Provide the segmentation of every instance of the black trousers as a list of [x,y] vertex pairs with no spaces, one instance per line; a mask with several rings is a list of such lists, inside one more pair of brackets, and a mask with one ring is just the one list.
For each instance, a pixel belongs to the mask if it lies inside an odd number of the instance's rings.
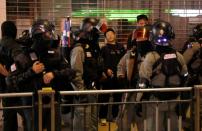
[[[119,110],[119,105],[115,104],[111,106],[107,105],[101,105],[100,107],[99,114],[99,118],[104,118],[113,119],[117,117]],[[108,103],[110,99],[110,95],[113,99],[112,103],[113,102],[121,102],[122,96],[122,94],[119,94],[116,93],[112,94],[107,94],[99,95],[98,100],[99,103],[104,103]],[[123,88],[121,84],[120,84],[116,78],[111,78],[113,79],[109,79],[103,83],[102,84],[102,89],[105,90],[115,89],[119,89]],[[108,115],[109,112],[109,117]]]

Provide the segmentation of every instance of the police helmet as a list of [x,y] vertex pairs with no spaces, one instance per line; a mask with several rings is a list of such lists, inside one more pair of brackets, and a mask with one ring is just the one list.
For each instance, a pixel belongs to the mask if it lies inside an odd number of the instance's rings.
[[198,41],[201,37],[202,39],[202,24],[200,24],[196,25],[193,29],[193,37],[195,37]]
[[173,28],[170,23],[169,23],[165,21],[158,21],[154,23],[152,27],[152,40],[154,43],[154,44],[162,46],[169,46],[170,44],[170,40],[175,38],[175,34]]
[[30,46],[34,43],[33,42],[30,36],[30,31],[28,30],[23,30],[21,34],[18,39],[16,39],[17,42],[22,45],[26,47],[32,47]]
[[136,38],[136,41],[141,41],[144,40],[142,41],[146,40],[150,40],[150,36],[151,26],[150,25],[147,25],[143,26],[138,26],[133,34],[133,37]]
[[49,32],[53,33],[55,29],[55,26],[50,21],[41,19],[36,21],[35,21],[32,26],[31,29],[31,33],[32,37],[33,37],[38,34],[44,33],[45,32]]
[[78,30],[73,33],[73,37],[74,43],[78,43],[85,44],[89,43],[90,40],[89,40],[88,36],[85,32],[81,30]]
[[80,30],[87,32],[91,31],[93,28],[94,27],[98,24],[99,20],[95,18],[94,18],[86,17],[88,18],[84,18],[80,26]]

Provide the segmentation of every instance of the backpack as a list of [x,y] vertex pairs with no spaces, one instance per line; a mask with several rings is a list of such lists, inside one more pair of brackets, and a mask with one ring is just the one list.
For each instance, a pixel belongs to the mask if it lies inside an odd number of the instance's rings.
[[202,48],[200,48],[193,56],[192,58],[187,65],[189,70],[191,74],[202,74],[202,67],[201,69],[202,63]]
[[202,78],[202,48],[201,48],[195,53],[194,53],[191,59],[188,63],[187,65],[189,72],[190,76],[191,76],[187,83],[188,83],[188,87],[189,86],[200,84],[202,83],[201,76]]
[[[178,87],[182,85],[182,78],[180,74],[182,67],[177,59],[177,55],[175,50],[172,51],[168,53],[163,53],[161,54],[159,59],[157,60],[153,66],[153,71],[151,79],[151,83],[152,87],[156,88],[173,87]],[[176,98],[178,94],[177,93],[173,93],[170,92],[166,93],[160,93],[162,94],[157,93],[154,95],[160,99],[174,99]]]

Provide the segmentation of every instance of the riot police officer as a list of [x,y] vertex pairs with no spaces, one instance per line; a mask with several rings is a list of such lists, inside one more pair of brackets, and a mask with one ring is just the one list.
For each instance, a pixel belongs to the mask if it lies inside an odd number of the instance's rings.
[[[23,51],[21,47],[15,40],[17,32],[17,29],[14,23],[10,21],[6,21],[1,25],[2,37],[2,38],[0,46],[0,53],[1,61],[2,65],[5,65],[5,69],[10,72],[7,76],[16,71],[16,66],[14,63],[22,64],[23,66],[23,67],[28,63],[22,63],[21,59],[25,60],[27,59],[25,54],[23,54]],[[16,131],[18,130],[17,119],[17,112],[21,114],[23,116],[22,110],[18,109],[20,110],[15,109],[17,110],[3,110],[3,130],[5,131],[9,131],[11,130]],[[20,98],[4,98],[3,101],[3,106],[12,106],[21,105],[21,103]],[[11,92],[15,92],[17,91],[13,89],[16,87],[16,83],[10,87],[8,86],[10,85],[6,85],[4,80],[5,78],[5,76],[0,80],[4,82],[5,89],[4,92]],[[26,126],[25,125],[24,130],[28,130]],[[33,70],[34,73],[37,70]],[[32,67],[35,68],[35,66]]]
[[[35,92],[43,87],[49,86],[53,88],[53,89],[57,91],[62,90],[70,90],[71,87],[69,85],[70,81],[75,77],[75,71],[69,68],[69,65],[65,59],[61,55],[59,47],[59,41],[58,37],[54,33],[54,25],[47,20],[37,20],[32,26],[31,33],[33,41],[32,49],[26,51],[28,58],[24,59],[20,59],[22,64],[16,63],[16,70],[11,75],[7,77],[7,82],[10,87],[15,86],[20,91],[31,91]],[[50,110],[44,110],[43,123],[43,128],[49,130],[50,130],[50,116]],[[58,110],[57,111],[56,126],[56,130],[60,130],[60,114]],[[25,114],[29,122],[31,122],[32,117],[30,112]],[[21,101],[25,104],[30,103],[30,99],[24,99]],[[38,130],[37,121],[36,122],[35,130]],[[49,102],[48,97],[44,102]],[[37,115],[35,115],[35,120],[38,120]],[[37,66],[35,67],[29,68],[33,65]],[[56,98],[58,101],[57,95]]]
[[[130,50],[123,56],[118,64],[117,69],[117,74],[118,80],[125,81],[125,88],[134,89],[136,88],[138,82],[139,76],[139,71],[138,73],[141,64],[144,60],[146,54],[152,51],[153,51],[153,46],[150,40],[150,34],[151,28],[149,25],[145,25],[136,29],[137,30],[133,33],[136,35],[136,42]],[[140,113],[141,113],[141,105],[136,106],[135,104],[129,104],[121,106],[121,110],[119,112],[119,116],[117,120],[118,129],[121,130],[126,131],[131,130],[131,125],[134,121],[137,125],[138,130],[143,130],[143,119]],[[132,102],[137,101],[134,99],[137,93],[125,93],[123,96],[123,102],[127,102],[128,101]]]
[[[187,74],[187,67],[183,57],[180,53],[174,50],[171,46],[172,39],[174,39],[174,32],[172,27],[169,22],[162,21],[158,21],[153,24],[152,29],[152,40],[154,43],[155,47],[155,51],[151,52],[150,52],[145,56],[145,60],[142,63],[140,67],[139,74],[140,78],[138,86],[141,88],[155,88],[172,87],[176,87],[183,86],[184,80]],[[156,109],[155,111],[156,104],[150,104],[146,105],[147,123],[147,129],[145,129],[149,131],[151,130],[152,131],[158,128],[158,129],[162,131],[166,130],[166,126],[163,122],[164,118],[165,120],[165,116],[168,112],[170,113],[171,125],[170,129],[174,131],[174,130],[178,130],[177,124],[176,124],[178,120],[175,110],[176,103],[167,105],[169,104],[161,103],[163,104],[158,104],[159,112],[159,119],[158,123],[159,127],[155,127],[155,115]],[[149,100],[169,100],[176,99],[178,95],[179,94],[173,93],[168,93],[164,92],[166,93],[151,93],[148,97]],[[137,97],[138,97],[139,100],[140,96],[139,93]]]
[[[185,43],[182,49],[183,54],[188,48],[192,48],[193,45],[197,45],[197,43],[201,43],[202,39],[201,40],[202,32],[202,28],[201,30],[202,24],[198,24],[192,29],[192,33],[188,39]],[[190,59],[189,57],[188,61]]]
[[[90,90],[98,88],[97,85],[99,77],[98,72],[99,72],[98,61],[100,51],[98,43],[99,36],[99,32],[98,31],[95,27],[96,23],[97,20],[93,18],[85,18],[82,22],[80,29],[76,32],[74,34],[74,46],[71,52],[70,58],[71,64],[71,68],[77,70],[76,78],[75,79],[74,84],[75,90]],[[74,114],[74,119],[73,128],[75,131],[92,130],[97,130],[97,111],[96,107],[92,106],[87,106],[85,107],[75,107]],[[96,98],[93,96],[89,97],[80,97],[76,99],[77,104],[78,103],[85,102],[95,102]]]
[[199,24],[195,26],[193,30],[193,36],[191,41],[186,42],[184,50],[185,50],[183,54],[185,61],[188,67],[190,78],[188,82],[188,86],[192,86],[197,84],[201,84],[202,83],[201,70],[201,63],[200,61],[202,57],[201,51],[202,37],[202,24]]
[[[189,73],[189,76],[186,83],[186,86],[191,86],[198,85],[202,84],[202,72],[201,68],[202,50],[201,46],[202,42],[202,24],[197,24],[193,29],[193,33],[191,37],[191,38],[188,39],[184,46],[183,51],[183,56],[187,65]],[[189,129],[190,131],[190,124],[188,124],[189,119],[186,117],[186,113],[189,107],[189,105],[185,103],[185,104],[182,105],[182,109],[183,109],[182,113],[182,117],[184,124],[184,130],[188,131]],[[186,99],[189,99],[190,97],[191,96],[187,93],[182,96]]]

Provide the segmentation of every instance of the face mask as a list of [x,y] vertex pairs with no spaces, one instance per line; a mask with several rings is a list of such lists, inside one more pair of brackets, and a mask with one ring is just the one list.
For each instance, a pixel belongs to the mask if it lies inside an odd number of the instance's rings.
[[161,46],[157,45],[155,48],[156,51],[160,54],[164,53],[168,53],[173,50],[171,46]]
[[39,38],[35,40],[33,46],[32,47],[37,53],[42,55],[43,54],[44,54],[49,50],[53,48],[57,48],[59,45],[59,40],[46,40],[41,37],[41,39],[39,36]]
[[137,52],[141,54],[142,56],[146,54],[146,53],[152,49],[152,45],[151,45],[150,41],[140,41],[138,42],[137,43]]
[[32,49],[34,49],[40,56],[44,54],[45,54],[45,53],[48,49],[48,44],[50,44],[42,40],[37,40],[35,41],[34,42],[34,43],[32,47]]

